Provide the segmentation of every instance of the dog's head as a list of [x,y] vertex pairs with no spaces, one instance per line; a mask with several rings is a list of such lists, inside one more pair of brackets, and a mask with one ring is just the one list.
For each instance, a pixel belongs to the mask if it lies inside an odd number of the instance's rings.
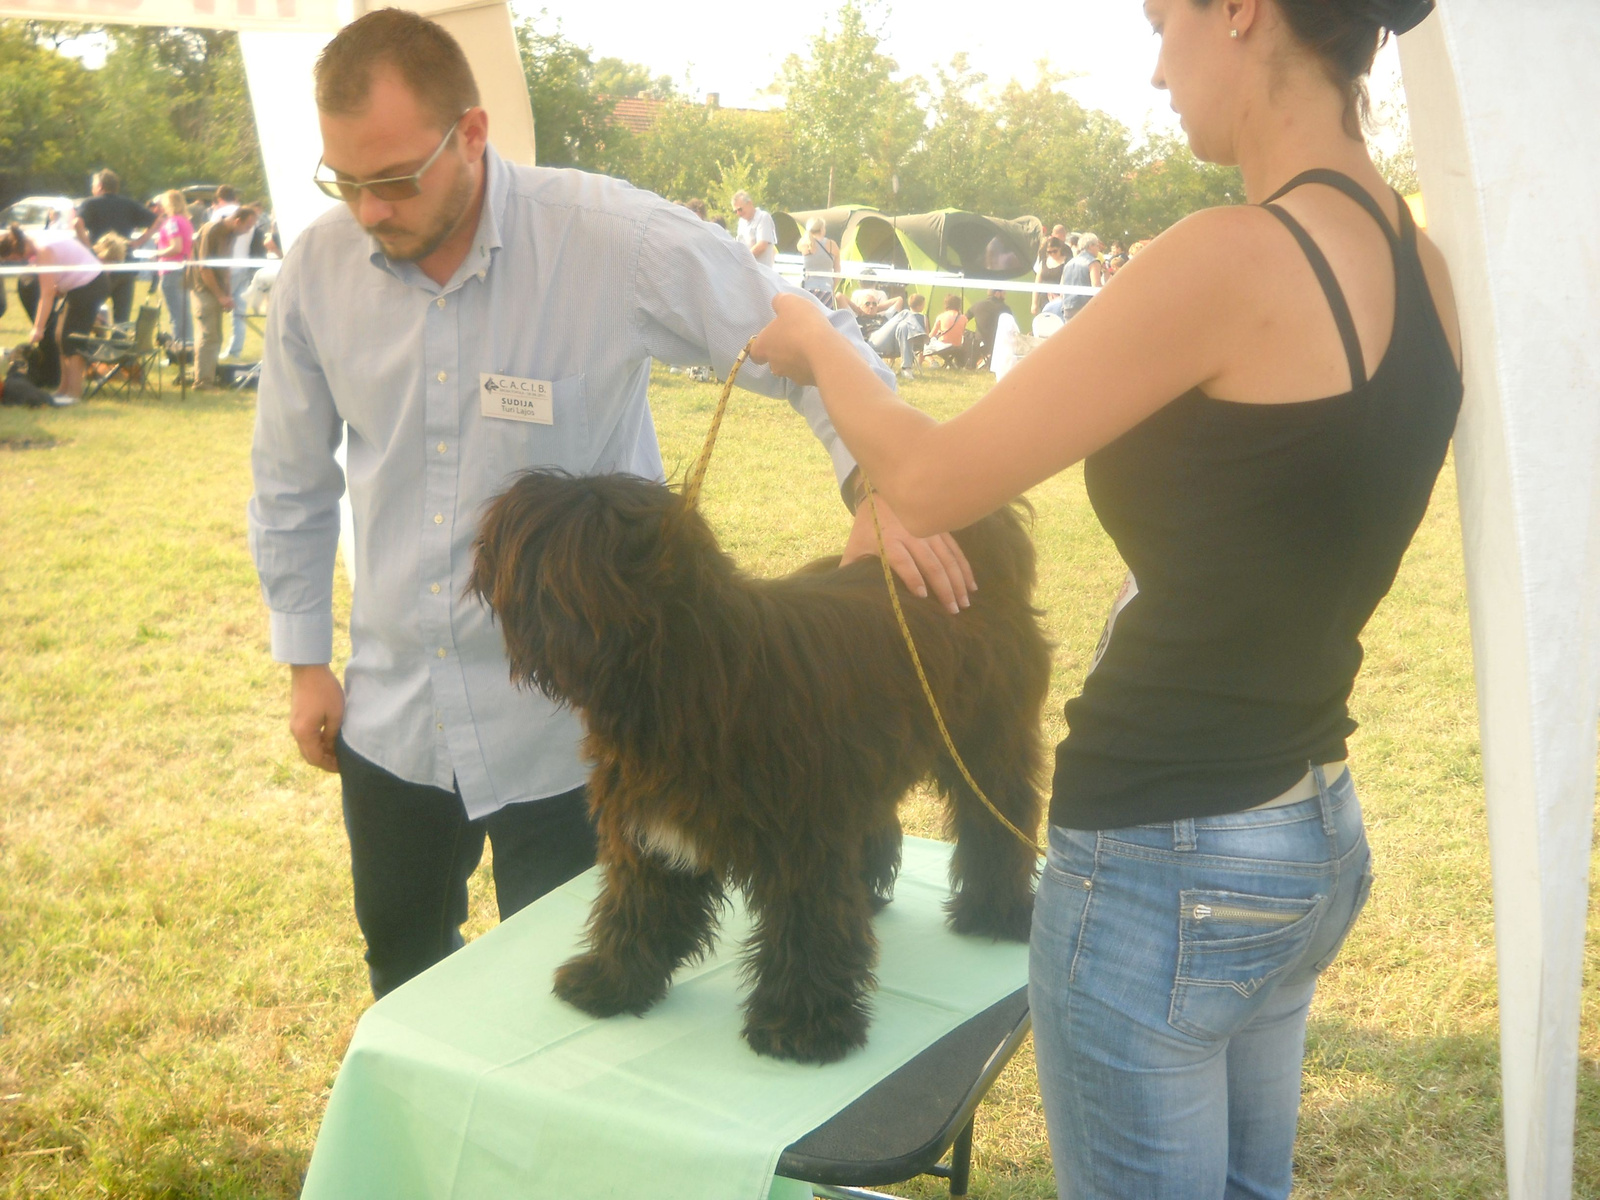
[[532,685],[551,698],[587,708],[608,683],[631,687],[639,672],[659,665],[663,632],[676,615],[693,621],[694,607],[713,575],[732,570],[702,517],[685,507],[682,497],[661,484],[622,474],[575,477],[559,471],[528,471],[488,506],[480,527],[469,587],[492,609],[502,628],[514,681]]

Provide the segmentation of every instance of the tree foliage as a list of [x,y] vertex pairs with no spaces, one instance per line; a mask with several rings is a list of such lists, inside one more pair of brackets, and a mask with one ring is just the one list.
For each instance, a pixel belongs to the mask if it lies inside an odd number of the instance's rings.
[[[85,195],[93,172],[109,166],[122,177],[124,192],[142,200],[160,190],[195,182],[232,183],[249,197],[265,195],[265,178],[237,36],[230,32],[128,27],[102,28],[0,20],[0,195],[8,198],[30,192]],[[104,38],[104,65],[93,70],[60,49],[67,41],[89,34]]]

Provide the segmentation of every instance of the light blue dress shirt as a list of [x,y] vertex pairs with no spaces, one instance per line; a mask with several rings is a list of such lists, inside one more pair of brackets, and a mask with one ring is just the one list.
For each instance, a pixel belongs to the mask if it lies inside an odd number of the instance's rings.
[[[294,243],[275,284],[266,335],[252,460],[256,490],[249,506],[250,541],[270,615],[273,658],[285,663],[326,663],[332,652],[332,581],[341,494],[347,485],[354,517],[355,577],[343,736],[354,751],[405,780],[460,791],[469,817],[477,819],[509,803],[554,796],[584,782],[579,719],[536,693],[512,687],[500,633],[485,605],[464,595],[479,514],[516,470],[556,466],[576,473],[626,472],[661,480],[664,471],[646,398],[651,359],[726,371],[746,341],[770,319],[772,297],[797,290],[754,262],[746,248],[687,210],[606,176],[509,164],[488,148],[484,199],[473,247],[455,275],[441,288],[411,263],[391,263],[344,206],[323,215]],[[550,383],[554,423],[541,425],[482,414],[480,372]],[[842,482],[854,467],[816,395],[747,363],[739,385],[786,400],[807,419]],[[846,313],[829,314],[889,385],[893,379]],[[334,454],[347,431],[347,471],[342,475]]]

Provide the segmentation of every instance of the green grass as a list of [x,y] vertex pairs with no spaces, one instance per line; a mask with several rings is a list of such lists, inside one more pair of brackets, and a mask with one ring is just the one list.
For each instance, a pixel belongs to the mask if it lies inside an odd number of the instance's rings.
[[[266,622],[243,532],[253,396],[211,393],[181,401],[167,398],[0,417],[0,1196],[294,1197],[339,1061],[368,995],[349,889],[336,780],[302,764],[286,731],[287,673],[267,657]],[[1353,704],[1362,729],[1351,746],[1380,875],[1370,907],[1322,988],[1312,1017],[1297,1197],[1502,1196],[1494,965],[1488,858],[1453,478],[1448,473],[1393,592],[1367,632],[1368,661]],[[848,528],[821,451],[786,405],[738,393],[712,466],[703,503],[729,550],[756,573],[778,573],[840,547]],[[1058,649],[1048,735],[1061,737],[1060,706],[1079,681],[1122,570],[1088,507],[1077,470],[1036,490],[1043,605]],[[1054,1195],[1029,1049],[1023,1050],[980,1115],[974,1195],[999,1198]],[[1600,922],[1592,922],[1584,1010],[1576,1194],[1600,1196]],[[657,372],[654,408],[670,472],[692,462],[715,399],[714,388]],[[923,377],[905,387],[911,400],[942,416],[971,403],[980,386],[968,375]],[[492,924],[492,900],[479,871],[469,936]],[[912,832],[937,833],[936,808],[921,796],[907,810]],[[930,1181],[896,1189],[912,1197],[942,1194]],[[349,598],[341,579],[338,606],[342,629]]]

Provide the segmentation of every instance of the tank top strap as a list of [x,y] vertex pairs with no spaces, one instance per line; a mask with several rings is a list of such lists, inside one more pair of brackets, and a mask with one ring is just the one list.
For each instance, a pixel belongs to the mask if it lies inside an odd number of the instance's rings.
[[[1342,172],[1319,168],[1303,172],[1289,181],[1264,201],[1262,206],[1268,206],[1299,187],[1309,183],[1318,183],[1332,187],[1345,195],[1365,209],[1376,222],[1392,245],[1400,241],[1381,207],[1368,191]],[[1406,207],[1402,199],[1401,204],[1402,210]]]
[[1367,382],[1364,357],[1357,332],[1346,300],[1334,274],[1323,253],[1303,227],[1286,211],[1269,200],[1261,206],[1280,221],[1296,239],[1323,289],[1343,344],[1348,361],[1352,391]]

